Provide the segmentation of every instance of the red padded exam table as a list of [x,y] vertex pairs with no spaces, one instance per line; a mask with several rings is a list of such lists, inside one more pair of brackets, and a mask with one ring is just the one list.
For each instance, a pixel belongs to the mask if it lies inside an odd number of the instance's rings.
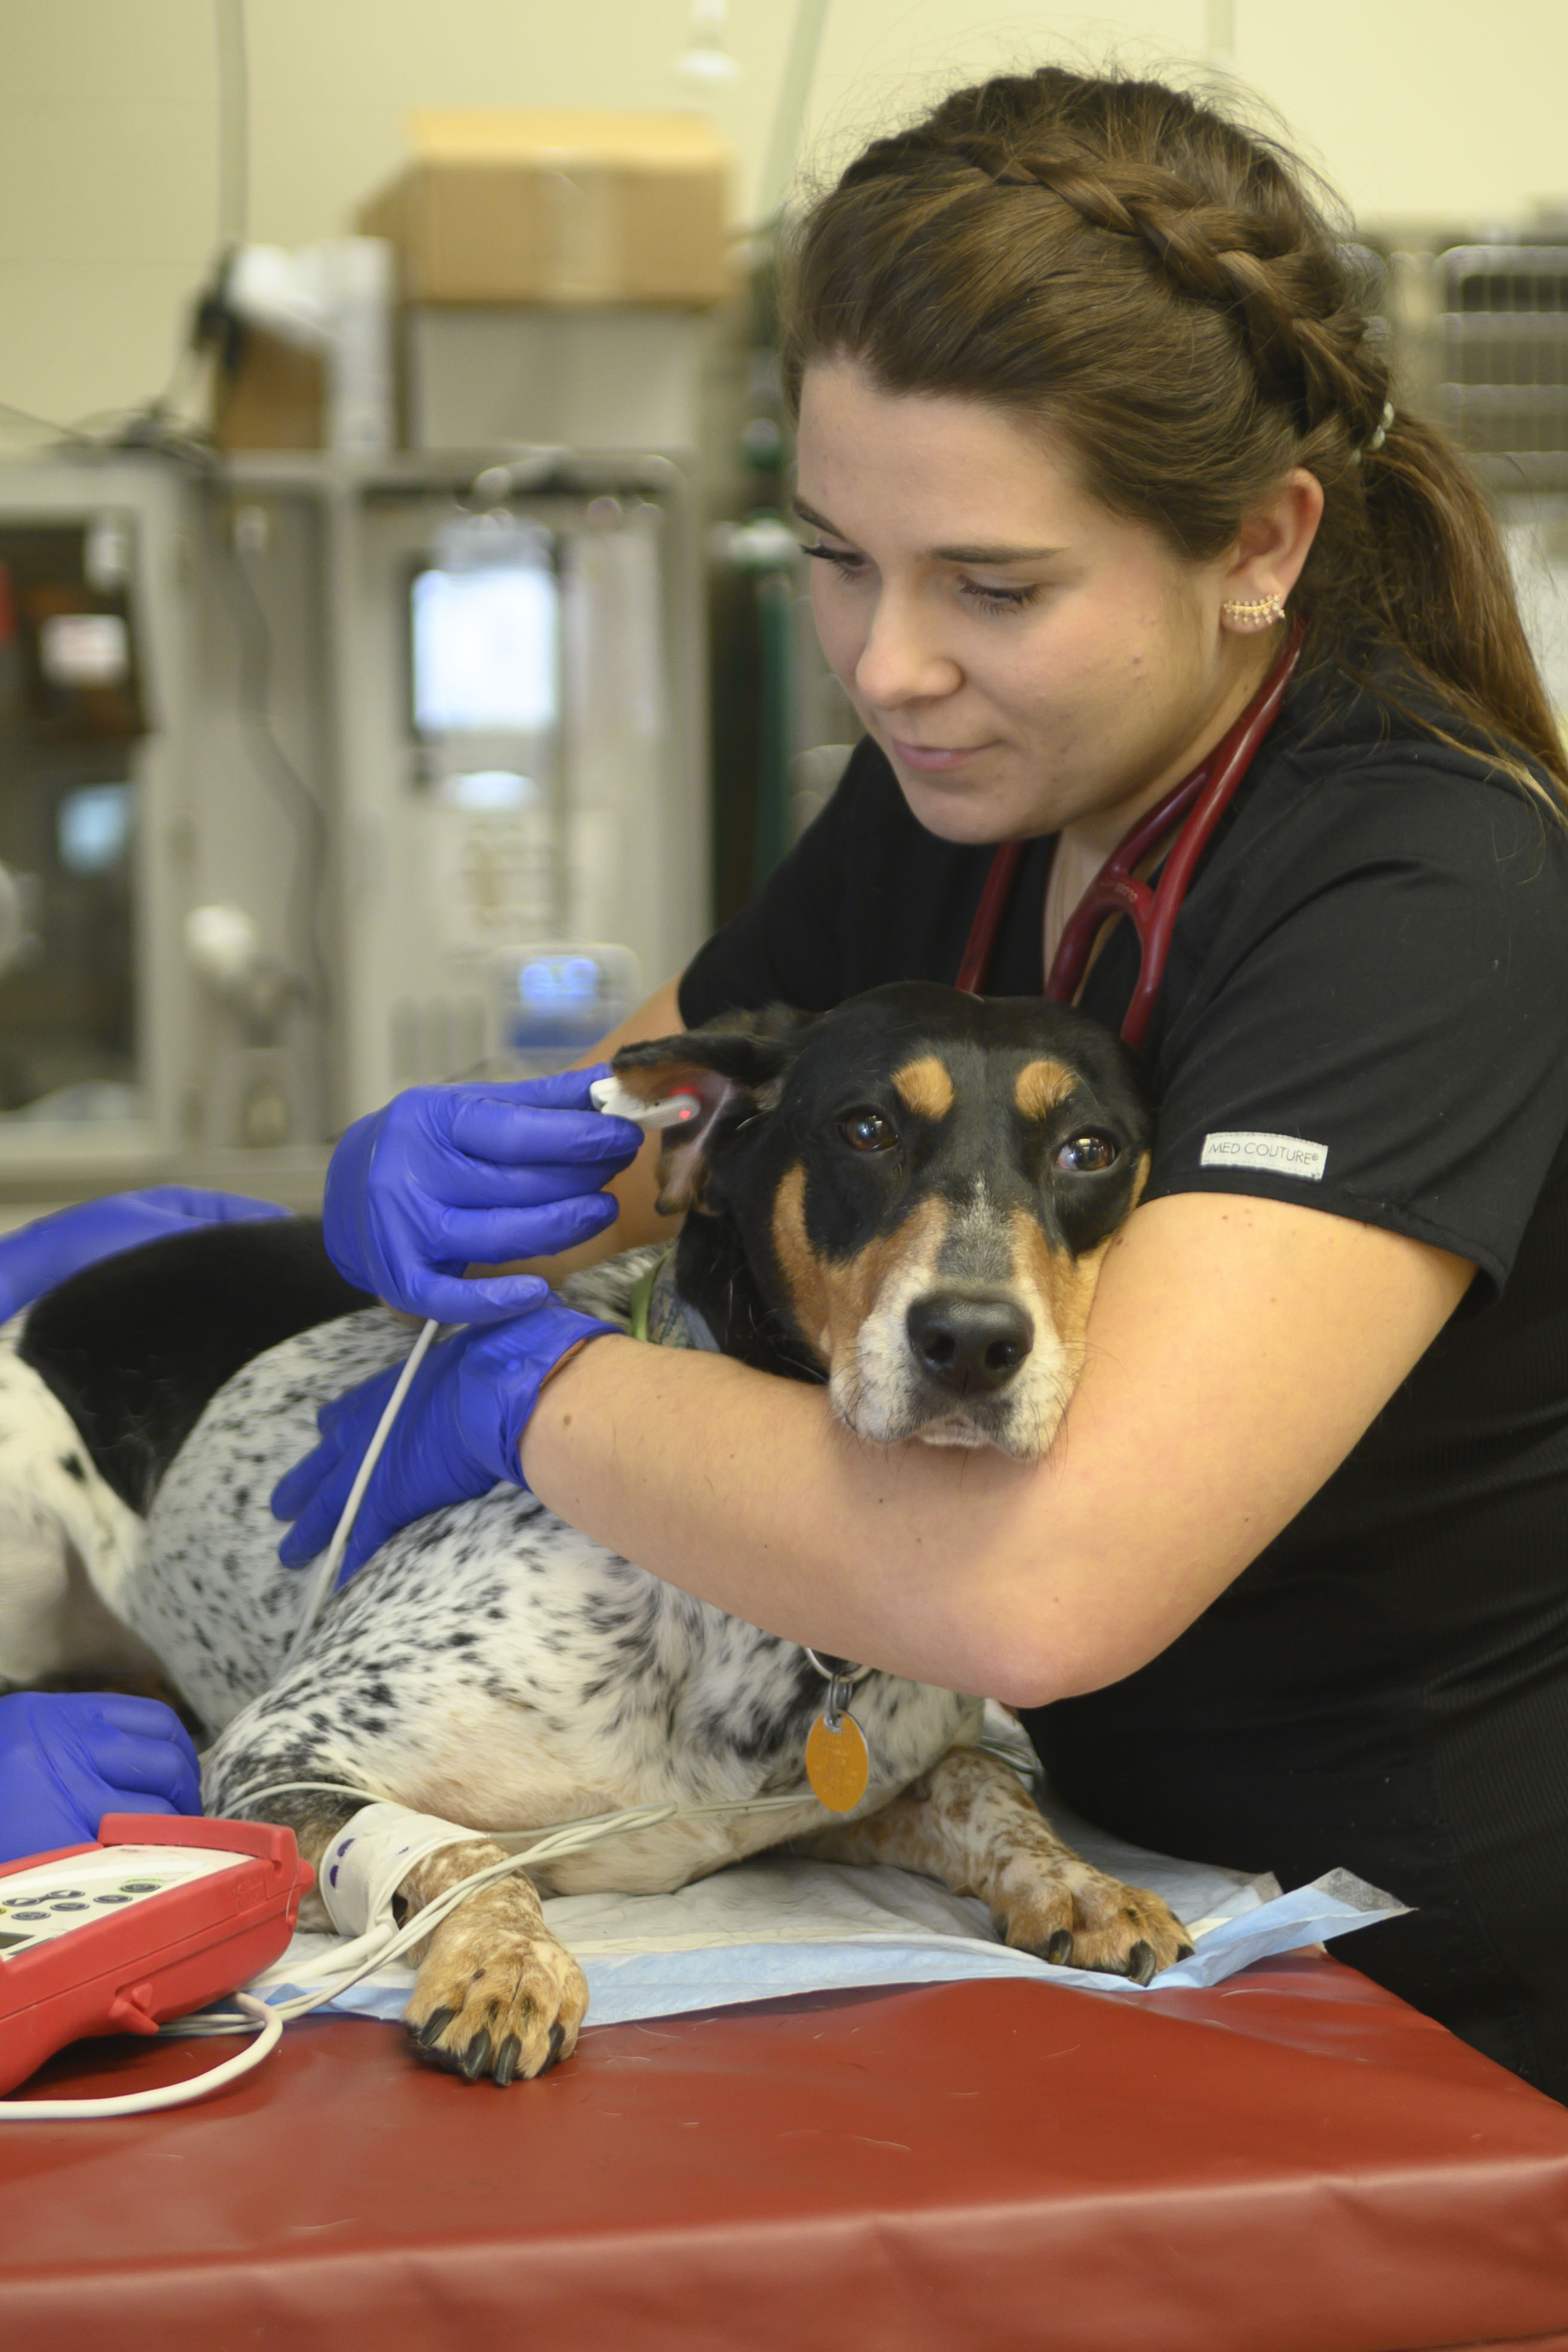
[[[1343,1966],[1306,1955],[1258,1967],[1215,1990],[1121,1999],[1013,1980],[832,1995],[588,2032],[566,2068],[503,2094],[419,2068],[392,2025],[324,2019],[294,2025],[266,2068],[205,2105],[144,2119],[0,2127],[0,2344],[6,2352],[1398,2352],[1503,2344],[1568,2352],[1568,2115]],[[213,2063],[213,2044],[79,2045],[28,2087],[58,2096],[174,2079]]]

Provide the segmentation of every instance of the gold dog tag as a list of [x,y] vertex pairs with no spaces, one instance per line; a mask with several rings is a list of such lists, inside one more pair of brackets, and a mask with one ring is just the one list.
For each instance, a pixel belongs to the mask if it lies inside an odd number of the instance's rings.
[[808,1736],[805,1749],[805,1769],[812,1790],[825,1809],[839,1814],[852,1811],[866,1794],[869,1775],[869,1756],[866,1739],[855,1718],[847,1710],[840,1715],[837,1730],[829,1727],[826,1713],[816,1720]]

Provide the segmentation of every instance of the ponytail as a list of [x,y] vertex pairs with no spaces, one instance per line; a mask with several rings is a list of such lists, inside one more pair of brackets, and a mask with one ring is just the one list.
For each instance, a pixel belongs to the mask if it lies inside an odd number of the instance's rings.
[[1512,578],[1492,514],[1461,456],[1444,434],[1418,419],[1400,415],[1376,457],[1367,459],[1368,575],[1376,591],[1360,622],[1362,637],[1397,646],[1426,680],[1506,759],[1508,746],[1516,747],[1551,778],[1559,805],[1568,806],[1568,755],[1520,617]]

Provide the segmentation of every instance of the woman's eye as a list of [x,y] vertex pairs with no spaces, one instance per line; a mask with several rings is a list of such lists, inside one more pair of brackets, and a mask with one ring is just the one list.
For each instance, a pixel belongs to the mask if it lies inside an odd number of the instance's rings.
[[887,1150],[896,1147],[897,1135],[890,1122],[879,1111],[868,1108],[852,1112],[839,1123],[839,1131],[852,1149],[860,1152],[874,1153]]
[[864,560],[856,554],[821,543],[804,545],[802,551],[806,557],[827,562],[841,579],[858,578]]
[[1040,593],[1037,583],[1013,588],[989,585],[974,581],[966,580],[961,583],[961,593],[982,610],[995,613],[1016,612],[1026,608],[1036,601]]
[[1112,1137],[1098,1132],[1087,1132],[1071,1138],[1060,1146],[1055,1155],[1054,1165],[1066,1172],[1076,1173],[1101,1172],[1112,1166],[1120,1156],[1120,1147]]

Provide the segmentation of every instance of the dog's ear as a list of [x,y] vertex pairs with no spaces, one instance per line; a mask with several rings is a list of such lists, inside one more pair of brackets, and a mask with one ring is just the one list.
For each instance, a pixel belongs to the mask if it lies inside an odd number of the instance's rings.
[[666,1130],[658,1164],[660,1213],[672,1214],[700,1204],[710,1147],[721,1124],[729,1125],[731,1116],[771,1112],[780,1099],[784,1077],[805,1032],[818,1016],[774,1004],[752,1013],[727,1013],[700,1028],[661,1039],[639,1041],[623,1047],[613,1059],[614,1075],[628,1091],[649,1102],[680,1090],[695,1094],[701,1105],[701,1117],[684,1127]]

